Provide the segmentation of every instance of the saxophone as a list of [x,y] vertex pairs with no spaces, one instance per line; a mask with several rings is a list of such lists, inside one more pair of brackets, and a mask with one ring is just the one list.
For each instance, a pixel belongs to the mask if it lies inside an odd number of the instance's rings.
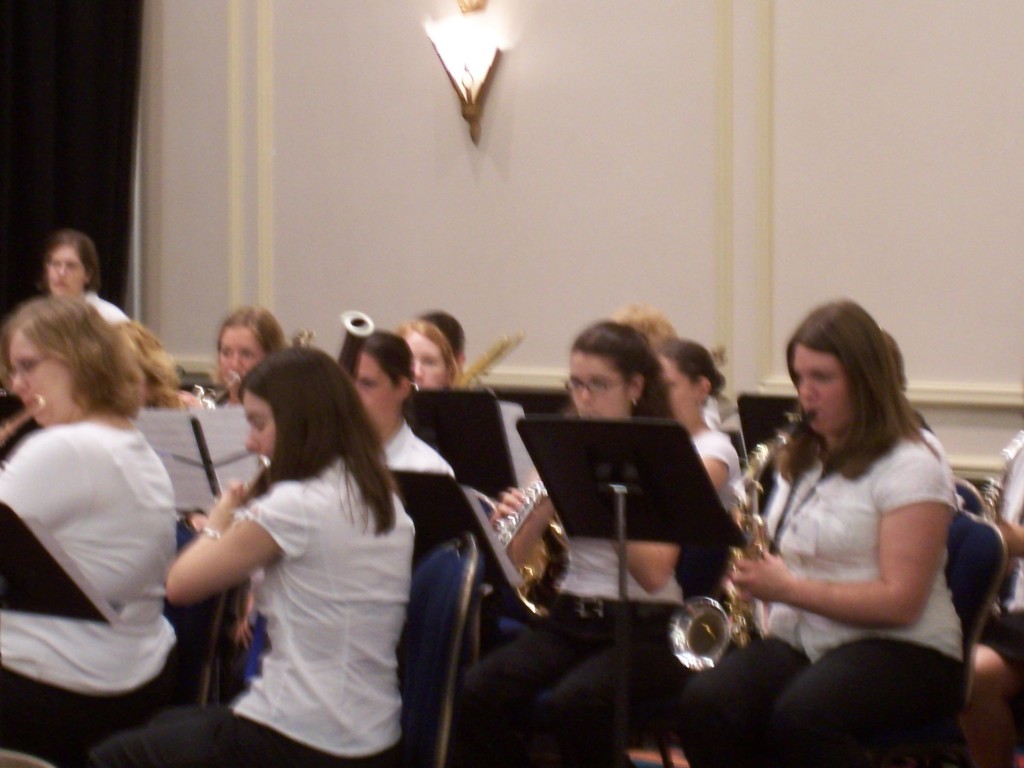
[[[686,668],[695,671],[713,668],[731,644],[742,648],[761,632],[761,624],[755,604],[742,598],[732,584],[728,583],[725,588],[722,602],[703,596],[686,599],[682,608],[674,614],[669,623],[669,638],[674,654]],[[760,498],[763,492],[762,477],[772,464],[777,453],[788,441],[789,434],[781,431],[775,438],[754,448],[748,457],[739,503],[733,511],[747,540],[746,546],[731,549],[727,571],[738,558],[762,559],[769,548],[766,525],[760,513]]]
[[506,356],[522,342],[526,335],[522,330],[511,336],[504,335],[482,355],[468,366],[459,376],[454,384],[454,388],[470,388],[496,364]]
[[981,492],[985,518],[992,522],[998,522],[1000,517],[1000,510],[1004,488],[1017,457],[1024,448],[1024,430],[1022,430],[1002,449],[1001,454],[1004,464],[1003,470],[999,478],[991,477],[982,485]]

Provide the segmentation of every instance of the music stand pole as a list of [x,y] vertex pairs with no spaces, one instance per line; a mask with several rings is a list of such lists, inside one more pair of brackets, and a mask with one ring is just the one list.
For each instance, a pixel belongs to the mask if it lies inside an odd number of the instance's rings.
[[616,532],[616,544],[618,564],[618,592],[619,598],[615,620],[615,646],[617,666],[613,727],[616,763],[623,768],[629,764],[626,753],[628,737],[628,706],[630,643],[630,626],[629,619],[626,520],[626,508],[629,489],[625,484],[611,483],[601,487],[602,491],[612,493],[614,497]]
[[[637,541],[671,543],[681,547],[691,543],[717,546],[742,545],[743,535],[724,509],[687,432],[674,421],[638,418],[623,420],[573,419],[554,417],[532,417],[518,422],[519,430],[569,536],[604,539],[618,547],[618,604],[614,632],[617,652],[612,656],[619,665],[615,677],[614,710],[616,765],[624,765],[628,726],[630,650],[626,519],[629,515],[629,537]],[[607,493],[614,495],[609,506]]]

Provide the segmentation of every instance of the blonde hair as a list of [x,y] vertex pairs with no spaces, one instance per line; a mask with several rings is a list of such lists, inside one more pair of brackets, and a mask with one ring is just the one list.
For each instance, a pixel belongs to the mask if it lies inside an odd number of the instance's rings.
[[0,340],[0,363],[5,381],[11,380],[10,346],[14,333],[19,332],[45,355],[65,363],[71,371],[74,401],[88,414],[96,413],[133,418],[139,409],[138,389],[142,381],[142,371],[124,335],[101,317],[97,310],[80,298],[66,297],[40,297],[21,304],[5,322]]
[[658,349],[664,342],[677,336],[676,330],[664,312],[650,305],[639,303],[631,303],[621,307],[612,314],[611,319],[618,323],[629,326],[640,332],[646,338],[652,349]]
[[122,331],[142,370],[146,392],[145,406],[165,408],[183,408],[184,404],[179,396],[180,382],[172,357],[167,353],[158,337],[148,328],[139,322],[133,320],[116,325]]
[[426,320],[418,319],[405,322],[396,329],[395,333],[404,338],[411,332],[419,333],[433,343],[439,349],[450,380],[450,385],[454,385],[458,380],[461,374],[461,370],[450,343],[444,333],[434,324]]
[[[217,336],[217,350],[219,354],[223,332],[229,328],[247,328],[252,332],[264,355],[288,347],[284,332],[276,317],[268,310],[258,306],[246,306],[238,307],[222,321]],[[217,384],[225,384],[220,379],[219,365],[214,372],[214,379]]]

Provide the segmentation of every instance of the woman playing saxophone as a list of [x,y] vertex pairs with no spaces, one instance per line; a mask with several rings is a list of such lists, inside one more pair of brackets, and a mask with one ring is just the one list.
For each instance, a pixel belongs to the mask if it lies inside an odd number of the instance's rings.
[[927,443],[902,392],[893,359],[877,324],[860,306],[841,300],[814,309],[794,332],[787,347],[787,363],[808,428],[792,437],[778,456],[782,479],[769,503],[767,522],[780,554],[739,560],[732,578],[742,597],[771,602],[767,637],[725,656],[716,667],[691,678],[683,694],[684,716],[679,724],[683,750],[692,768],[768,764],[788,767],[870,766],[857,737],[878,729],[910,726],[957,713],[963,688],[960,626],[943,573],[947,531],[952,514],[947,471]]

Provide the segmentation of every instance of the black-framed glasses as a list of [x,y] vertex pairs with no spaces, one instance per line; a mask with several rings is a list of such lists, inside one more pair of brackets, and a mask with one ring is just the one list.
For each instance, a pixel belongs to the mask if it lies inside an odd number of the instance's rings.
[[570,377],[565,383],[566,390],[573,394],[580,394],[585,391],[593,395],[600,395],[605,393],[617,386],[624,384],[623,380],[596,378],[587,381],[574,377]]

